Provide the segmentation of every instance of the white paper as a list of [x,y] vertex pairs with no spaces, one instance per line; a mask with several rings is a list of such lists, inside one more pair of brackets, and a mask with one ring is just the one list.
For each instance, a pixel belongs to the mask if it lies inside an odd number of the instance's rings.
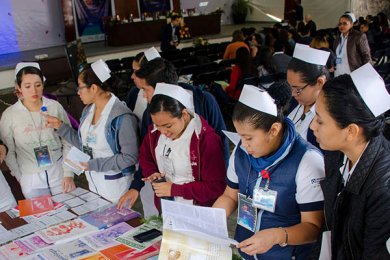
[[[9,231],[5,228],[4,227],[4,226],[0,224],[0,234],[4,232],[5,232]],[[0,221],[0,223],[1,223],[1,222]]]
[[321,248],[319,259],[320,260],[331,260],[331,231],[326,231],[324,232],[323,232]]
[[86,202],[78,197],[75,197],[75,198],[68,200],[64,201],[64,205],[65,204],[69,207],[71,208],[81,205],[85,203]]
[[70,194],[66,193],[61,193],[59,194],[58,194],[54,196],[52,196],[52,200],[56,202],[61,202],[74,198],[74,196]]
[[75,174],[80,175],[83,171],[84,173],[84,167],[79,163],[82,162],[87,162],[90,160],[90,156],[84,153],[77,148],[73,146],[72,147],[65,158],[63,162],[64,164],[65,165],[72,170]]
[[79,196],[83,194],[88,192],[88,190],[78,187],[76,189],[70,192],[70,194],[74,195],[75,196]]
[[6,231],[8,232],[2,232],[0,238],[0,244],[2,244],[15,239],[18,237],[17,235],[10,231]]
[[234,145],[237,145],[240,141],[241,138],[240,137],[238,134],[233,132],[222,130],[222,131],[229,139],[230,140],[231,140]]
[[239,242],[229,238],[227,229],[226,214],[224,209],[205,207],[195,206],[167,200],[161,200],[162,210],[162,214],[164,221],[164,228],[183,233],[191,233],[195,236],[209,241],[213,243],[226,244],[231,244],[235,245]]
[[84,194],[78,197],[80,197],[80,198],[86,201],[90,201],[94,200],[98,198],[99,198],[101,197],[97,194],[90,192]]

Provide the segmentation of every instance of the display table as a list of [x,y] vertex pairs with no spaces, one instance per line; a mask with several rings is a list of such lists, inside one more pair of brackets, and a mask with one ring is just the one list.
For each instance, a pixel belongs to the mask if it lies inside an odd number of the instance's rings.
[[[156,20],[154,21],[146,21],[111,25],[107,23],[106,30],[107,42],[109,46],[121,46],[154,42],[160,41],[164,27],[166,24],[166,20]],[[221,29],[221,14],[210,14],[208,15],[204,15],[184,17],[184,22],[189,29],[192,37],[195,37],[203,35],[216,34],[220,33]]]

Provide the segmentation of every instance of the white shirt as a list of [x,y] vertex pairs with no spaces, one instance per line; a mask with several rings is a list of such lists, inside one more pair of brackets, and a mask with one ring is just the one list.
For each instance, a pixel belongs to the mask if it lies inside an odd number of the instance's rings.
[[315,103],[306,114],[305,112],[305,116],[303,120],[301,120],[302,116],[304,112],[304,107],[303,105],[299,105],[296,107],[294,109],[288,116],[288,117],[294,124],[297,133],[299,133],[304,140],[307,140],[307,134],[311,123],[315,116]]
[[[348,34],[345,38],[341,33],[340,42],[336,49],[336,54],[337,58],[341,58],[341,63],[337,64],[336,63],[335,77],[336,77],[343,74],[350,74],[351,72],[349,65],[347,51],[347,46]],[[341,51],[340,49],[341,47]]]
[[342,176],[344,180],[344,186],[346,185],[355,169],[359,162],[361,157],[366,149],[369,143],[370,142],[368,142],[363,150],[355,164],[353,165],[351,169],[350,168],[350,160],[346,157],[348,156],[344,155],[343,164],[339,169]]
[[0,172],[0,212],[3,212],[7,210],[16,206],[16,202],[14,197],[6,180],[1,171]]
[[144,93],[143,89],[140,89],[137,96],[136,102],[133,113],[136,115],[141,125],[143,114],[147,106],[147,101],[145,97],[144,99],[143,93]]
[[[182,135],[178,139],[172,140],[163,135],[160,135],[157,146],[155,152],[157,160],[158,168],[161,173],[165,173],[168,180],[176,184],[182,184],[189,183],[194,181],[191,164],[190,155],[190,145],[191,139],[196,127],[201,123],[199,116],[195,114],[195,117],[190,121]],[[193,204],[193,200],[186,200],[181,197],[175,197],[175,200],[191,204]]]

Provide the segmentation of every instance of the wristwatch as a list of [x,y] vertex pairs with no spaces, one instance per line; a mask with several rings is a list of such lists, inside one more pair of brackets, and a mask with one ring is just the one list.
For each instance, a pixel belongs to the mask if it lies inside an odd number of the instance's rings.
[[286,247],[288,244],[288,233],[286,229],[282,227],[278,227],[283,230],[285,234],[285,241],[283,243],[279,243],[279,246],[282,247]]

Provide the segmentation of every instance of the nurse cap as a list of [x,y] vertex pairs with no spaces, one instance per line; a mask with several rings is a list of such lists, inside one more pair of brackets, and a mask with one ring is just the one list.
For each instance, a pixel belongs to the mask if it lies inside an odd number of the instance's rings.
[[266,113],[272,115],[276,117],[277,115],[277,104],[276,106],[275,101],[268,93],[268,92],[257,87],[250,85],[244,85],[243,89],[240,96],[239,101],[240,102],[258,111]]
[[319,65],[326,65],[330,52],[325,51],[312,48],[307,45],[296,43],[294,50],[293,57],[308,63]]
[[101,59],[98,60],[91,64],[91,67],[93,71],[102,83],[103,83],[111,77],[110,70],[105,62]]
[[390,109],[390,96],[386,89],[385,84],[383,80],[369,62],[361,67],[352,72],[350,75],[360,95],[367,106],[375,117],[379,116],[385,112]]
[[171,97],[171,98],[175,99],[185,106],[190,112],[194,112],[194,107],[193,98],[186,90],[179,86],[170,84],[162,83],[157,83],[153,96],[158,95],[163,95]]
[[356,18],[354,14],[351,12],[348,11],[343,14],[346,15],[350,16],[350,17],[352,21],[352,23],[355,23],[356,22]]
[[161,57],[159,53],[155,47],[152,47],[148,49],[144,52],[145,58],[148,60],[146,61],[150,61],[156,58],[160,58]]
[[21,70],[26,67],[34,67],[40,70],[41,70],[40,67],[39,63],[35,62],[21,62],[17,64],[15,70],[15,79],[16,77],[20,70]]

